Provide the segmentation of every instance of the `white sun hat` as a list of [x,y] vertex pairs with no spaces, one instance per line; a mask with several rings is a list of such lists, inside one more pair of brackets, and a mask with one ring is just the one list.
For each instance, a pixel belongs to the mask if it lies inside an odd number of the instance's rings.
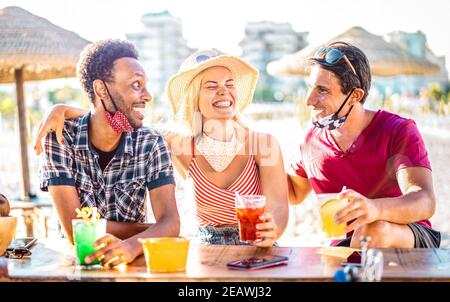
[[242,59],[236,56],[222,54],[222,53],[215,49],[209,50],[201,50],[194,53],[185,60],[180,67],[179,71],[168,79],[166,87],[166,92],[168,99],[171,104],[175,120],[189,123],[189,120],[192,119],[195,105],[193,99],[186,99],[187,90],[191,82],[199,73],[208,68],[216,66],[222,66],[227,68],[232,72],[235,77],[235,84],[237,95],[236,109],[241,113],[252,101],[259,73],[256,69]]

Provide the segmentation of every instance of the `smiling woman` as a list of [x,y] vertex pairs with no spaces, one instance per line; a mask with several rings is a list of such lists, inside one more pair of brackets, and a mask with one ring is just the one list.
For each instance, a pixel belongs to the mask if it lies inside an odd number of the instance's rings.
[[242,121],[240,114],[252,101],[258,73],[253,67],[239,57],[221,54],[216,50],[203,50],[193,54],[184,61],[178,73],[170,78],[167,85],[167,94],[174,113],[174,120],[188,128],[191,135],[184,136],[177,134],[166,136],[177,169],[181,175],[192,178],[196,208],[196,216],[198,224],[198,237],[200,241],[216,244],[240,244],[235,207],[235,194],[263,195],[267,196],[267,206],[265,214],[261,216],[258,226],[258,236],[261,240],[255,244],[259,246],[271,246],[281,235],[287,225],[287,190],[281,153],[277,142],[272,136],[256,132],[248,128]]

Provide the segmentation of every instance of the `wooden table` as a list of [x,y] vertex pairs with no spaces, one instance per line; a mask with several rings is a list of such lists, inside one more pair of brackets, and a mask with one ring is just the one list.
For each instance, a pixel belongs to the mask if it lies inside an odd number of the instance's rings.
[[[179,282],[192,281],[332,281],[335,271],[341,268],[339,264],[344,258],[331,255],[337,253],[343,255],[352,251],[347,248],[283,247],[264,249],[248,246],[190,245],[186,272],[180,273],[162,273],[154,274],[146,272],[145,261],[143,257],[139,257],[124,270],[81,270],[75,266],[75,259],[73,250],[63,239],[39,239],[38,244],[32,249],[33,255],[26,259],[8,259],[0,256],[0,281],[175,281]],[[384,268],[383,281],[450,281],[450,249],[383,249],[384,259]],[[239,271],[226,269],[225,263],[240,258],[266,253],[282,255],[290,257],[288,265],[253,271]]]

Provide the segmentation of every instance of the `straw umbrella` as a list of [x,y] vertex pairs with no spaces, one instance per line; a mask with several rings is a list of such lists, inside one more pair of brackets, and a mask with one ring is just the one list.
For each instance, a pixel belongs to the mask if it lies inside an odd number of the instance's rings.
[[382,37],[373,34],[360,27],[353,27],[348,30],[320,45],[309,46],[293,54],[287,55],[280,59],[269,63],[267,67],[269,74],[276,76],[303,76],[308,75],[309,71],[307,58],[312,57],[319,47],[335,41],[342,41],[350,43],[362,49],[368,58],[370,63],[372,74],[376,76],[416,75],[431,74],[439,73],[440,67],[426,60],[415,57],[404,50],[395,44],[387,42]]
[[7,7],[0,10],[0,83],[16,83],[16,87],[20,134],[22,174],[22,188],[21,197],[26,200],[29,198],[30,188],[26,137],[26,118],[23,86],[25,81],[43,80],[75,76],[75,67],[81,51],[89,42],[75,33],[57,26],[45,19],[35,15],[19,7]]

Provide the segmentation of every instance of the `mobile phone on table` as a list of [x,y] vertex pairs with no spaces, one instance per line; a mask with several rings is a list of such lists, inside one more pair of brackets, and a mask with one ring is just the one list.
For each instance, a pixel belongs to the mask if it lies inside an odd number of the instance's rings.
[[18,238],[13,240],[7,248],[7,251],[11,252],[15,249],[26,249],[28,250],[36,243],[37,239],[38,238],[27,237],[25,238]]
[[343,266],[352,265],[359,267],[361,266],[361,252],[357,251],[354,251],[348,258],[347,256],[346,262],[341,262],[342,267]]
[[279,265],[288,264],[288,257],[275,255],[263,255],[261,256],[256,256],[237,260],[227,263],[227,267],[230,269],[247,270],[253,270],[265,268]]

